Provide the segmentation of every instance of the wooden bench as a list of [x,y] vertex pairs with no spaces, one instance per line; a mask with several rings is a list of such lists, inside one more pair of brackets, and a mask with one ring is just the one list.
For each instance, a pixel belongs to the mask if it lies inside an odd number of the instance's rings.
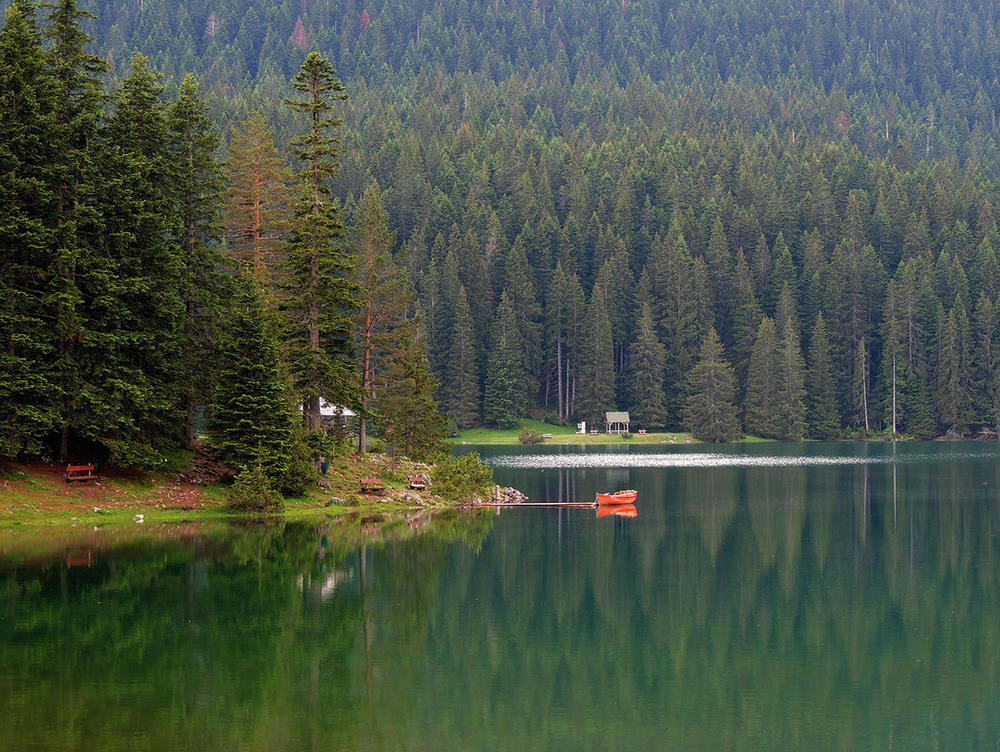
[[67,465],[65,476],[66,482],[77,481],[85,481],[97,479],[99,477],[94,473],[95,467],[93,464],[86,464],[84,465]]
[[426,483],[421,476],[410,476],[408,479],[408,484],[410,489],[415,490],[424,490],[426,487]]
[[361,479],[360,484],[362,493],[381,493],[384,489],[384,488],[381,478],[367,478]]

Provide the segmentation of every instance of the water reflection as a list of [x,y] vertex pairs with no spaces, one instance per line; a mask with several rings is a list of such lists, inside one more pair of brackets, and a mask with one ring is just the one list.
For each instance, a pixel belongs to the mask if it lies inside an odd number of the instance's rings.
[[[598,509],[526,509],[447,516],[358,517],[346,523],[211,528],[169,538],[66,541],[75,553],[91,551],[91,566],[67,566],[67,548],[0,553],[0,748],[497,749],[995,749],[1000,743],[1000,545],[997,540],[1000,451],[995,447],[907,447],[866,449],[873,462],[817,465],[615,468],[560,469],[497,468],[497,481],[524,489],[534,501],[592,499],[595,488],[637,488],[636,518],[598,518]],[[834,448],[830,456],[861,456],[861,450]]]

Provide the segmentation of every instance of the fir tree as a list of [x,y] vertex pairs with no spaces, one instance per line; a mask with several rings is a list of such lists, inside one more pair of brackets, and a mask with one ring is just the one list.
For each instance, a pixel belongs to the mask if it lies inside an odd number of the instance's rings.
[[197,78],[190,74],[183,80],[177,99],[170,108],[168,122],[172,139],[173,173],[172,185],[179,208],[181,224],[181,248],[186,261],[187,279],[184,288],[186,308],[186,345],[184,352],[187,388],[184,396],[186,417],[184,434],[188,445],[192,446],[195,439],[194,419],[196,407],[205,403],[210,393],[220,300],[224,293],[217,244],[221,236],[218,220],[220,215],[222,183],[221,169],[213,157],[218,141],[207,114],[207,107],[200,95]]
[[777,335],[773,320],[766,316],[761,321],[751,356],[748,374],[748,383],[745,401],[745,430],[752,435],[768,438],[779,438],[784,430],[779,416],[778,393],[781,377],[781,370]]
[[837,410],[835,384],[833,379],[830,347],[822,314],[817,317],[810,341],[809,364],[806,377],[807,387],[807,419],[809,436],[824,440],[836,439],[840,433],[840,420]]
[[526,410],[526,395],[524,391],[524,381],[520,369],[523,348],[519,329],[510,296],[504,293],[497,311],[492,333],[490,355],[488,363],[485,383],[483,416],[486,423],[501,428],[513,428]]
[[114,459],[123,465],[156,463],[155,443],[177,442],[188,375],[185,368],[188,262],[176,240],[180,234],[179,209],[173,187],[169,133],[157,75],[149,68],[147,58],[136,55],[114,98],[114,110],[107,124],[107,138],[98,207],[102,216],[94,254],[87,261],[87,309],[88,327],[80,353],[81,379],[88,389],[77,397],[76,427],[86,437],[109,446]]
[[245,122],[234,128],[226,163],[226,177],[228,185],[225,201],[224,229],[227,253],[245,263],[252,263],[258,275],[275,268],[281,258],[284,239],[289,225],[293,196],[291,185],[293,178],[285,160],[278,153],[274,145],[273,137],[260,113],[255,110]]
[[103,170],[107,168],[99,156],[100,143],[98,129],[106,96],[101,80],[108,68],[104,59],[88,51],[90,40],[82,25],[96,18],[92,13],[80,9],[76,0],[59,0],[49,6],[45,36],[49,40],[48,63],[59,95],[55,104],[55,120],[46,140],[55,148],[56,214],[51,263],[44,304],[54,317],[55,351],[53,361],[57,381],[62,393],[63,415],[60,428],[59,456],[62,461],[67,458],[71,426],[81,424],[78,416],[87,412],[87,406],[93,398],[89,393],[94,380],[83,377],[87,358],[80,345],[89,326],[85,300],[93,297],[93,291],[85,290],[85,280],[95,265],[98,239],[105,231],[101,224],[101,213],[93,198],[102,194]]
[[391,358],[379,375],[381,386],[376,390],[373,405],[378,416],[378,428],[394,452],[418,461],[428,461],[445,452],[448,448],[443,439],[445,422],[433,397],[437,384],[430,371],[422,339],[414,332],[414,339],[401,348],[397,357]]
[[405,349],[415,338],[416,320],[408,315],[414,303],[415,293],[403,269],[396,262],[392,254],[396,235],[388,230],[388,217],[382,205],[377,185],[372,185],[366,191],[359,204],[353,237],[356,262],[355,279],[361,304],[355,316],[356,348],[360,373],[360,388],[359,449],[365,452],[370,403],[378,380],[378,371],[394,358],[406,356]]
[[280,486],[284,483],[291,463],[293,434],[293,421],[282,375],[277,345],[267,332],[262,298],[264,294],[257,280],[245,271],[240,281],[238,294],[221,345],[221,360],[215,396],[210,410],[208,427],[210,442],[223,461],[236,467],[251,470],[259,463],[272,481]]
[[801,441],[805,432],[806,405],[804,400],[805,394],[805,381],[804,365],[797,330],[790,320],[786,320],[782,328],[781,340],[778,345],[779,367],[779,379],[776,395],[776,405],[779,430],[776,438],[788,441]]
[[687,390],[689,395],[685,404],[684,425],[696,439],[709,442],[723,442],[735,440],[739,432],[737,409],[734,403],[735,387],[733,370],[726,360],[723,346],[714,328],[710,328],[701,346],[698,359],[689,376]]
[[587,312],[584,339],[582,343],[579,391],[579,398],[576,414],[591,425],[603,425],[606,411],[614,410],[615,387],[614,377],[613,346],[610,321],[607,313],[604,292],[599,286],[595,286]]
[[629,381],[629,408],[631,421],[640,426],[659,427],[665,425],[667,417],[664,407],[663,376],[666,354],[665,347],[658,341],[650,303],[643,303],[636,327],[636,337],[629,349],[629,361],[631,368],[631,375]]
[[358,305],[356,288],[349,280],[353,264],[343,241],[344,229],[337,205],[332,201],[327,181],[338,176],[339,139],[328,132],[341,126],[341,120],[332,115],[333,103],[347,97],[329,62],[317,52],[310,52],[294,80],[294,87],[303,97],[286,101],[293,111],[306,116],[308,127],[305,133],[290,142],[294,155],[304,166],[298,177],[301,182],[301,193],[295,205],[294,219],[282,276],[283,296],[282,301],[287,327],[286,344],[295,393],[302,399],[304,424],[310,431],[320,428],[320,398],[338,404],[357,404],[357,386],[352,358],[352,312]]
[[60,408],[62,379],[52,365],[57,345],[53,340],[51,322],[40,304],[38,292],[48,274],[48,251],[54,239],[50,218],[56,203],[50,171],[53,159],[49,137],[53,124],[55,89],[46,71],[32,4],[20,0],[8,7],[0,36],[0,170],[0,456],[15,456],[24,451],[34,453],[41,449],[41,440],[61,422]]
[[454,326],[449,339],[449,350],[447,358],[448,382],[441,386],[441,406],[445,413],[455,421],[459,428],[471,428],[480,422],[480,387],[477,349],[475,339],[472,318],[464,287],[460,286],[456,302]]

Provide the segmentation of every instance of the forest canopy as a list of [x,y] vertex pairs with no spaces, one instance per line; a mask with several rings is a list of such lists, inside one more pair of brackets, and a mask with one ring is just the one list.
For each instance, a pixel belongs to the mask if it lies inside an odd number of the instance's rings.
[[[187,73],[196,74],[220,163],[251,132],[273,135],[278,167],[308,168],[286,145],[303,131],[285,103],[304,58],[314,49],[329,60],[349,96],[339,104],[339,177],[326,182],[346,227],[375,214],[361,196],[377,185],[393,259],[413,287],[422,340],[441,406],[456,427],[511,424],[529,411],[555,421],[600,420],[605,410],[629,409],[649,428],[698,426],[708,365],[734,383],[719,425],[783,439],[895,432],[925,438],[944,433],[994,432],[1000,420],[997,362],[1000,268],[997,260],[996,181],[1000,174],[996,114],[1000,11],[989,2],[727,2],[689,3],[505,1],[235,3],[143,1],[139,4],[82,2],[96,17],[81,24],[92,37],[93,77],[115,92],[135,73],[128,62],[140,50],[163,76],[161,102],[179,98]],[[205,248],[246,256],[233,235],[204,233]],[[114,99],[92,116],[110,124],[115,117]],[[45,422],[45,402],[26,418]],[[34,355],[46,361],[59,355],[47,346]],[[278,223],[280,241],[293,232]]]

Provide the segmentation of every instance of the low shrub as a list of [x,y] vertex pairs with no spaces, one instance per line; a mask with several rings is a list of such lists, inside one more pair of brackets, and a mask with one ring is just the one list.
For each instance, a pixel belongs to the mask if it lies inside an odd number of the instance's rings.
[[543,436],[533,429],[529,428],[525,428],[519,433],[518,438],[519,443],[527,445],[531,445],[541,443],[543,440]]
[[463,500],[470,500],[475,496],[488,499],[493,489],[493,472],[491,467],[481,461],[479,453],[473,453],[461,457],[445,456],[438,461],[433,479],[435,492],[443,496]]
[[284,501],[282,495],[273,488],[271,481],[259,462],[252,469],[244,468],[236,477],[227,497],[227,502],[230,509],[234,511],[246,513],[271,513],[283,511]]

